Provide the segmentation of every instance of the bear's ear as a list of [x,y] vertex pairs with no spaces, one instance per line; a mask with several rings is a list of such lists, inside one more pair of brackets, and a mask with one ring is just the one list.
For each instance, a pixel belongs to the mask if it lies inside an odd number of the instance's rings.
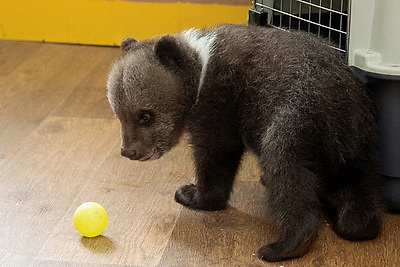
[[164,35],[156,42],[155,47],[155,52],[156,56],[160,62],[164,65],[168,67],[176,67],[181,68],[184,61],[186,55],[184,50],[177,42],[174,37],[173,37],[169,35]]
[[135,39],[130,37],[125,37],[127,38],[124,38],[121,44],[121,53],[124,54],[129,51],[132,46],[136,43],[137,43],[137,39],[136,41]]

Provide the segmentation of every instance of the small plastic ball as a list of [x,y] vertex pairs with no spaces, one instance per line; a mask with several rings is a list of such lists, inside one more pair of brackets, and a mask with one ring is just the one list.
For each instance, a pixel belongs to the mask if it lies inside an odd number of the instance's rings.
[[95,237],[103,233],[107,226],[108,222],[108,215],[104,207],[97,203],[93,202],[86,202],[79,206],[76,210],[73,217],[74,226],[78,232],[82,235],[86,237]]

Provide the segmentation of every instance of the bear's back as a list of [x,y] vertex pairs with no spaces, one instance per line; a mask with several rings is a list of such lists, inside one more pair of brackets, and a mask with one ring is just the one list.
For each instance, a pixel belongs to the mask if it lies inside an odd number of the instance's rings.
[[332,48],[322,39],[307,33],[295,31],[283,31],[278,29],[238,25],[221,25],[212,30],[217,36],[215,42],[213,54],[209,63],[201,99],[206,103],[213,103],[213,109],[223,105],[226,113],[229,105],[233,103],[231,112],[238,116],[238,123],[245,138],[256,149],[260,147],[261,137],[271,124],[277,113],[287,111],[292,114],[289,123],[308,124],[317,124],[313,131],[321,131],[315,135],[321,138],[332,138],[327,142],[344,152],[354,153],[359,141],[352,136],[358,136],[362,139],[374,136],[372,109],[372,103],[366,93],[363,85],[353,74],[350,69],[345,63],[342,54]]

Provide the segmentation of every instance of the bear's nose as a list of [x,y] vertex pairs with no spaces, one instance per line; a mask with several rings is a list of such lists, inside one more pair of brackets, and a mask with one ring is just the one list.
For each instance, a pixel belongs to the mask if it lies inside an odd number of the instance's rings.
[[135,150],[125,149],[121,148],[121,155],[130,159],[134,159],[136,155],[136,151]]

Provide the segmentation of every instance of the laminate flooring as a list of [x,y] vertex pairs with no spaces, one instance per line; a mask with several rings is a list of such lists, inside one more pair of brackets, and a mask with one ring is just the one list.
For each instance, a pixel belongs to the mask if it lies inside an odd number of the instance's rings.
[[[385,214],[382,233],[376,240],[365,242],[349,242],[339,238],[325,225],[309,254],[299,259],[275,263],[267,263],[257,259],[257,248],[276,239],[273,223],[266,212],[263,186],[259,183],[259,171],[256,159],[251,155],[245,155],[227,210],[215,212],[196,211],[187,209],[174,202],[174,191],[181,185],[195,181],[190,148],[185,137],[176,148],[157,161],[139,163],[130,161],[120,156],[119,123],[108,106],[105,88],[108,70],[115,57],[119,55],[119,48],[23,42],[0,40],[0,266],[400,266],[399,251],[400,215]],[[88,201],[95,201],[102,204],[109,213],[109,224],[103,235],[95,238],[81,237],[73,228],[72,217],[77,206]]]

